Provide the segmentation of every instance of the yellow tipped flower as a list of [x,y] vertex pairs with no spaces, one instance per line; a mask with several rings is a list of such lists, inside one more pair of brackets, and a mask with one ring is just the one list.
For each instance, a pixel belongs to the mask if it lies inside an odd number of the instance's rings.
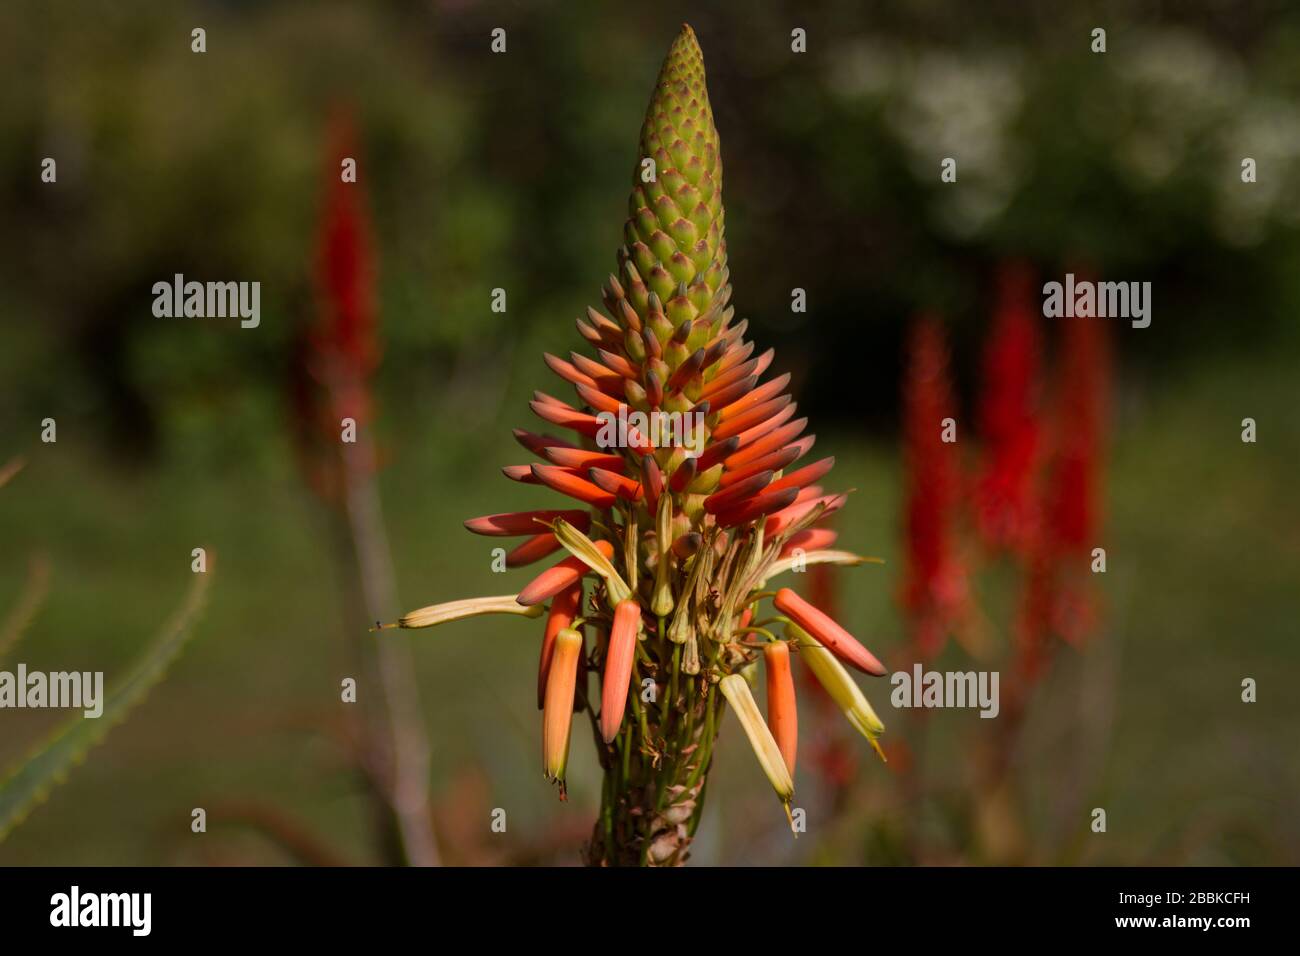
[[434,626],[453,621],[488,614],[514,614],[532,618],[540,616],[545,609],[541,606],[524,607],[518,604],[514,594],[459,600],[421,608],[403,615],[397,625],[402,628],[421,628]]
[[886,759],[877,741],[885,728],[872,707],[848,671],[833,654],[808,633],[796,625],[786,625],[786,635],[799,643],[801,656],[818,681],[844,713],[851,724],[866,737],[881,758]]
[[768,579],[797,567],[806,567],[818,564],[830,564],[850,566],[860,565],[865,563],[884,564],[883,560],[877,557],[859,555],[855,553],[841,550],[812,550],[798,556],[790,555],[773,562],[765,574]]
[[552,527],[558,541],[577,558],[589,567],[605,581],[608,598],[611,608],[631,596],[631,592],[627,584],[606,555],[587,535],[562,518],[557,518]]
[[565,794],[564,779],[568,755],[578,667],[583,648],[583,637],[576,629],[565,628],[557,634],[547,681],[543,715],[543,748],[544,770],[548,778],[560,782],[562,799]]
[[793,796],[794,784],[784,758],[772,734],[763,719],[746,681],[742,675],[734,674],[722,678],[719,686],[724,696],[735,712],[746,733],[752,748],[763,770],[784,805],[788,806]]
[[672,557],[673,502],[670,495],[663,495],[660,499],[656,517],[656,542],[658,554],[651,610],[658,618],[663,618],[672,612],[674,605],[671,583]]
[[580,609],[583,597],[583,588],[580,582],[556,595],[551,602],[540,652],[537,697],[537,705],[539,710],[544,707],[547,681],[556,638],[560,631],[571,626]]

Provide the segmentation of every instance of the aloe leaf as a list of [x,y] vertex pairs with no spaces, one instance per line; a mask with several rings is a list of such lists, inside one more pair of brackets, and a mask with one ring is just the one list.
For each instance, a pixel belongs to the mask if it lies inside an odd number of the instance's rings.
[[45,599],[49,589],[50,565],[45,555],[37,554],[30,559],[27,579],[17,602],[0,626],[0,662],[14,648],[35,617]]
[[203,604],[207,588],[207,574],[199,574],[180,609],[163,629],[151,648],[138,658],[124,677],[107,692],[102,715],[93,719],[78,715],[63,724],[0,781],[0,842],[4,839],[85,757],[90,749],[102,740],[111,728],[122,721],[162,678],[192,636],[194,623]]
[[0,488],[4,487],[8,482],[12,478],[25,467],[25,459],[21,456],[17,456],[0,466]]

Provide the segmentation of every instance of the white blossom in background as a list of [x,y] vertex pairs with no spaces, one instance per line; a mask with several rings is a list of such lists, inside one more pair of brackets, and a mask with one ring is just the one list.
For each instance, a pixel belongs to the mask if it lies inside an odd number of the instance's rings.
[[855,40],[844,45],[832,59],[830,85],[847,100],[879,101],[886,124],[906,150],[917,181],[939,183],[940,161],[948,156],[956,160],[958,186],[936,194],[928,211],[940,231],[959,238],[971,237],[993,223],[1009,202],[1020,180],[1021,152],[1009,132],[1024,103],[1025,78],[1020,56],[1014,51],[999,49],[967,53],[931,48],[887,49],[869,40]]
[[1020,153],[1008,130],[1023,108],[1025,81],[1018,55],[1005,49],[958,56],[947,52],[927,52],[910,62],[903,78],[903,86],[885,117],[908,150],[919,179],[930,174],[940,156],[957,159],[959,188],[936,194],[929,211],[939,229],[959,238],[973,236],[992,223],[1006,207],[1020,182]]
[[[1258,243],[1271,219],[1293,228],[1300,223],[1300,106],[1273,96],[1247,95],[1234,111],[1230,119],[1219,131],[1218,151],[1223,155],[1224,176],[1214,182],[1216,227],[1224,240],[1242,247]],[[1255,181],[1246,185],[1241,178],[1241,161],[1248,157],[1256,161]]]
[[1122,90],[1098,120],[1108,123],[1120,174],[1141,191],[1156,187],[1187,165],[1201,165],[1196,152],[1209,144],[1215,131],[1240,103],[1245,89],[1240,64],[1194,35],[1177,29],[1139,32],[1128,40],[1133,55],[1113,56],[1108,62]]

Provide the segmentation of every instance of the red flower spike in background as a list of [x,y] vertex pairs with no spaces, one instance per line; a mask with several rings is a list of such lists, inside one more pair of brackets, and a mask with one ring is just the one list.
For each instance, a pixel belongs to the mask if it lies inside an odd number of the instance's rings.
[[[353,552],[340,559],[358,575],[358,602],[374,622],[396,611],[395,587],[377,484],[378,453],[370,426],[373,418],[371,382],[380,359],[373,242],[362,186],[342,180],[342,159],[359,155],[348,113],[339,110],[333,119],[325,165],[327,183],[313,272],[316,295],[314,321],[297,336],[293,349],[292,388],[296,445],[309,483],[347,525]],[[393,634],[361,648],[370,682],[360,696],[377,703],[377,715],[361,721],[365,767],[377,793],[394,818],[402,861],[418,865],[436,865],[439,855],[428,812],[428,751],[408,643]],[[340,441],[345,419],[356,429],[352,440]],[[539,558],[540,542],[533,543],[530,556]]]
[[[342,418],[352,418],[361,427],[372,418],[370,382],[379,360],[373,243],[360,185],[340,181],[340,157],[358,155],[350,119],[341,111],[332,119],[326,165],[326,191],[318,230],[316,260],[314,264],[315,308],[313,321],[299,333],[293,347],[291,390],[296,444],[307,479],[321,496],[331,500],[341,494],[342,477],[339,473],[339,431]],[[359,464],[373,469],[373,460]]]
[[372,235],[361,184],[343,181],[340,174],[341,158],[358,156],[352,124],[346,113],[339,112],[331,122],[331,147],[326,168],[327,194],[319,230],[316,270],[317,321],[308,333],[309,365],[312,375],[331,392],[330,443],[337,444],[338,420],[351,416],[360,426],[371,421],[370,381],[379,362],[377,308],[374,293],[376,274]]
[[1087,553],[1096,543],[1105,426],[1109,410],[1110,365],[1107,335],[1108,329],[1103,320],[1092,318],[1066,317],[1061,352],[1060,391],[1056,407],[1054,446],[1055,470],[1049,485],[1052,489],[1047,519],[1060,549],[1071,554]]
[[1053,398],[1045,481],[1039,504],[1041,519],[1027,562],[1025,589],[1018,623],[1019,669],[1029,681],[1039,678],[1050,655],[1050,638],[1055,635],[1077,645],[1095,628],[1097,612],[1092,591],[1091,551],[1104,544],[1098,540],[1106,427],[1109,414],[1111,384],[1110,353],[1106,320],[1093,317],[1066,317],[1063,324],[1056,392]]
[[1076,645],[1095,627],[1096,610],[1092,594],[1091,551],[1102,544],[1098,538],[1106,420],[1109,412],[1110,362],[1105,320],[1086,317],[1065,318],[1058,392],[1053,405],[1052,447],[1044,494],[1042,528],[1024,610],[1024,640],[1031,646],[1040,645],[1051,632]]
[[1014,263],[1005,265],[1000,276],[998,304],[984,354],[978,418],[978,426],[983,445],[983,461],[976,487],[975,524],[987,546],[994,551],[1008,550],[1023,554],[1035,531],[1036,508],[1033,494],[1040,447],[1038,416],[1042,343],[1032,273],[1027,265]]
[[942,648],[945,638],[966,616],[969,601],[966,574],[959,559],[954,538],[961,479],[956,443],[942,442],[943,420],[959,418],[949,375],[949,356],[942,326],[934,317],[922,316],[914,322],[910,336],[904,380],[903,404],[906,478],[906,511],[905,518],[906,570],[901,596],[913,648],[924,660],[933,657]]

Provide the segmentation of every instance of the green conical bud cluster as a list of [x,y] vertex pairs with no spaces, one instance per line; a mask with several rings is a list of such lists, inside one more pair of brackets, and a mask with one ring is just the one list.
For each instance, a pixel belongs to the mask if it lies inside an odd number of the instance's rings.
[[[623,248],[619,252],[621,282],[606,290],[606,304],[625,327],[641,323],[653,331],[664,347],[663,361],[671,371],[726,324],[731,315],[722,315],[730,295],[726,257],[720,145],[707,93],[702,53],[692,29],[685,24],[665,59],[643,124]],[[623,297],[637,315],[620,314]],[[688,321],[692,323],[685,337],[674,334]]]

